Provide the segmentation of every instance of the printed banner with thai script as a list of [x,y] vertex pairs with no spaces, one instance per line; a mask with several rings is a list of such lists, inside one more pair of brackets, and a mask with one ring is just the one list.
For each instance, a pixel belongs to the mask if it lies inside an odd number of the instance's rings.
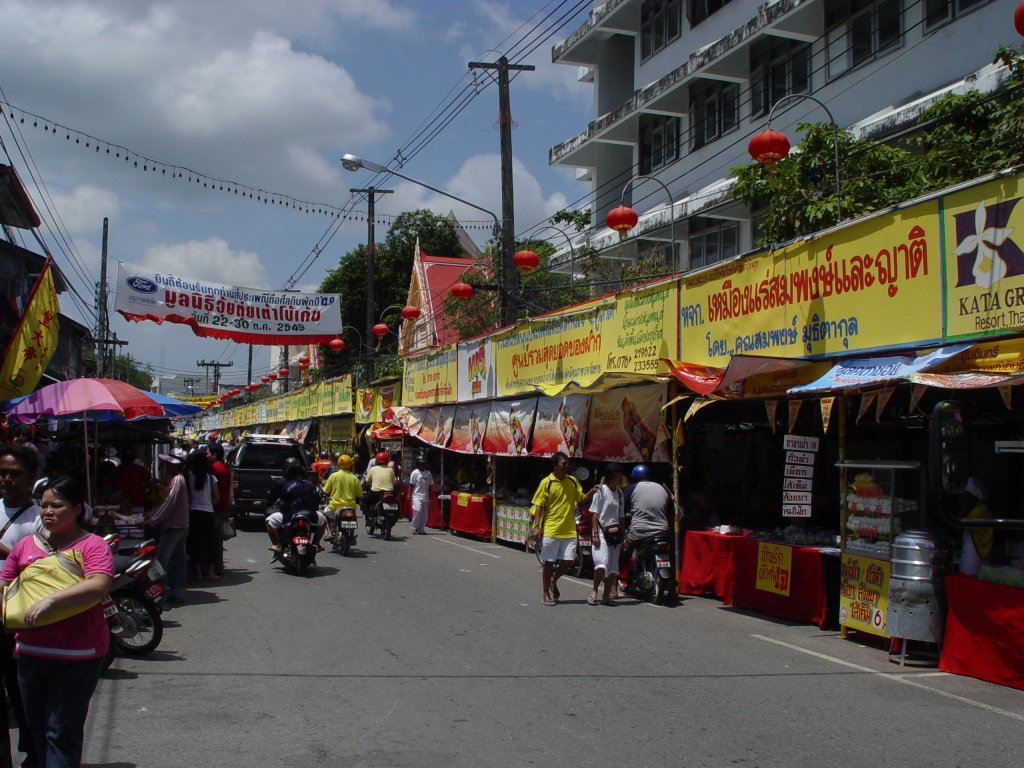
[[744,353],[790,357],[849,354],[859,350],[937,342],[942,336],[941,315],[936,304],[941,293],[941,270],[937,262],[940,251],[938,204],[934,200],[880,216],[758,256],[730,262],[684,278],[680,301],[680,359],[724,367],[730,355]]
[[571,394],[563,396],[538,398],[530,455],[549,457],[560,451],[570,457],[581,456],[587,429],[587,419],[590,403],[590,396],[583,394]]
[[592,395],[588,420],[584,456],[589,459],[632,463],[639,462],[666,462],[670,460],[669,448],[671,437],[666,428],[662,408],[666,400],[666,384],[649,384],[615,389]]
[[496,395],[497,387],[495,372],[493,344],[491,338],[484,338],[458,344],[458,402],[465,402],[473,400],[492,398]]
[[530,435],[533,425],[537,402],[537,398],[529,398],[524,400],[514,401],[492,401],[484,441],[484,452],[488,454],[511,456],[526,455],[528,451]]
[[414,407],[424,405],[455,402],[456,398],[457,384],[457,349],[453,346],[405,359],[403,365],[402,405]]
[[493,337],[498,396],[508,396],[539,391],[553,396],[572,382],[586,387],[596,381],[603,372],[603,363],[610,347],[610,340],[606,338],[614,312],[614,300],[604,299],[589,307],[577,307],[568,312],[522,323]]
[[794,387],[789,390],[790,395],[802,395],[861,388],[878,387],[884,384],[907,380],[913,373],[926,371],[960,353],[967,347],[963,344],[953,344],[916,357],[911,355],[896,355],[850,360],[846,360],[833,366],[825,375],[810,383]]
[[881,636],[886,636],[888,591],[891,566],[889,562],[843,553],[841,560],[841,570],[839,616],[840,624],[858,630]]
[[59,308],[50,259],[48,257],[27,298],[24,311],[6,347],[0,371],[0,400],[23,396],[34,391],[57,347],[59,328]]
[[677,348],[678,282],[623,292],[615,297],[614,315],[604,329],[605,340],[603,359],[603,372],[629,373],[653,375],[666,373],[667,368],[663,359],[673,357]]
[[200,337],[226,339],[241,343],[269,345],[287,345],[325,343],[338,336],[341,331],[340,295],[334,294],[296,293],[225,285],[156,272],[141,266],[120,262],[118,266],[115,310],[131,321],[171,322],[187,325]]
[[484,452],[484,439],[491,407],[491,402],[485,402],[458,406],[455,412],[454,422],[448,449],[459,453],[479,454]]
[[755,589],[785,596],[789,596],[791,591],[792,567],[792,548],[788,546],[759,541]]

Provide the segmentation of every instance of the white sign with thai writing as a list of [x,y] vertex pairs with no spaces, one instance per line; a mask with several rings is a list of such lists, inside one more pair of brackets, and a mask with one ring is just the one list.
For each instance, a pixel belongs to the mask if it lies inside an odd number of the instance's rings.
[[787,464],[792,464],[813,465],[815,458],[815,454],[811,453],[806,453],[794,451],[787,451],[785,459]]
[[792,518],[807,518],[811,517],[811,505],[783,505],[783,517]]
[[[784,491],[812,491],[812,479],[801,479],[787,476],[784,480]],[[794,469],[803,470],[813,469],[813,467],[807,467],[799,466]]]
[[784,439],[783,449],[789,451],[803,451],[815,453],[819,450],[820,442],[821,438],[795,435],[786,435]]
[[784,474],[786,478],[798,478],[813,479],[814,469],[813,465],[801,465],[787,464],[785,467]]

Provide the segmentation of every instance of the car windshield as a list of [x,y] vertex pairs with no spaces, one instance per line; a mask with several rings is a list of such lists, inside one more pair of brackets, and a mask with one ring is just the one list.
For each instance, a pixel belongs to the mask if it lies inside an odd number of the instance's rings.
[[285,460],[291,456],[302,462],[301,451],[295,446],[264,444],[251,444],[241,446],[236,457],[237,461],[236,466],[243,468],[262,469],[283,469]]

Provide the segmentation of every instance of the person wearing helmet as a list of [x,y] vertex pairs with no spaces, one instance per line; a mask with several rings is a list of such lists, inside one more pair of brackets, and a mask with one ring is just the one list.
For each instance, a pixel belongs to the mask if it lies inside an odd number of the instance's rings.
[[428,467],[428,461],[426,455],[420,454],[416,460],[416,467],[411,474],[409,480],[411,488],[412,517],[411,522],[411,533],[416,536],[425,534],[425,527],[428,514],[430,488],[434,483],[434,479]]
[[313,462],[311,466],[322,482],[323,482],[325,473],[332,465],[329,452],[327,451],[320,451],[318,460]]
[[289,524],[293,515],[300,511],[315,512],[317,516],[317,522],[314,534],[313,544],[321,551],[320,543],[326,523],[326,517],[320,512],[316,488],[312,482],[306,478],[306,474],[300,462],[294,458],[289,458],[284,462],[285,470],[284,484],[276,498],[278,509],[266,517],[265,523],[267,532],[271,540],[271,550],[278,553],[282,551],[280,532],[281,528]]
[[623,495],[627,518],[629,519],[627,541],[634,545],[641,540],[669,531],[668,515],[670,497],[664,486],[652,480],[650,468],[645,464],[637,464],[630,473],[632,482],[625,489]]
[[371,510],[383,494],[395,492],[396,476],[394,471],[389,465],[390,458],[385,451],[379,451],[374,458],[375,462],[365,473],[363,484],[366,490],[363,496],[364,511]]
[[358,499],[362,496],[362,488],[357,477],[351,471],[353,463],[351,456],[347,454],[340,454],[337,460],[337,470],[328,477],[323,486],[323,491],[329,497],[328,508],[329,512],[335,512],[344,507],[356,507]]

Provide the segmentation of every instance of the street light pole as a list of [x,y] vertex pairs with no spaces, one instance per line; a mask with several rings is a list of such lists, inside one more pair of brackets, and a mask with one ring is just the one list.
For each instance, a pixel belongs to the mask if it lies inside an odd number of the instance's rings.
[[535,228],[529,232],[526,240],[529,241],[533,235],[539,232],[550,230],[557,232],[565,238],[570,252],[570,283],[569,290],[570,304],[574,301],[575,297],[574,290],[575,266],[575,252],[571,238],[567,233],[553,225],[549,224]]
[[[375,280],[375,201],[376,195],[391,194],[393,190],[379,189],[371,186],[364,189],[349,189],[352,194],[366,194],[368,198],[367,221],[368,226],[366,280],[366,328],[368,336],[372,333],[374,322]],[[367,380],[371,382],[374,378],[374,371],[375,363],[372,349],[366,358]]]
[[676,260],[675,215],[674,210],[674,200],[671,193],[666,185],[661,181],[655,177],[645,174],[637,174],[627,181],[623,188],[620,198],[620,206],[624,205],[625,194],[630,188],[633,183],[639,180],[648,180],[653,181],[662,187],[669,199],[670,229],[671,247],[670,245],[671,257],[671,261],[670,270],[675,271],[677,267]]

